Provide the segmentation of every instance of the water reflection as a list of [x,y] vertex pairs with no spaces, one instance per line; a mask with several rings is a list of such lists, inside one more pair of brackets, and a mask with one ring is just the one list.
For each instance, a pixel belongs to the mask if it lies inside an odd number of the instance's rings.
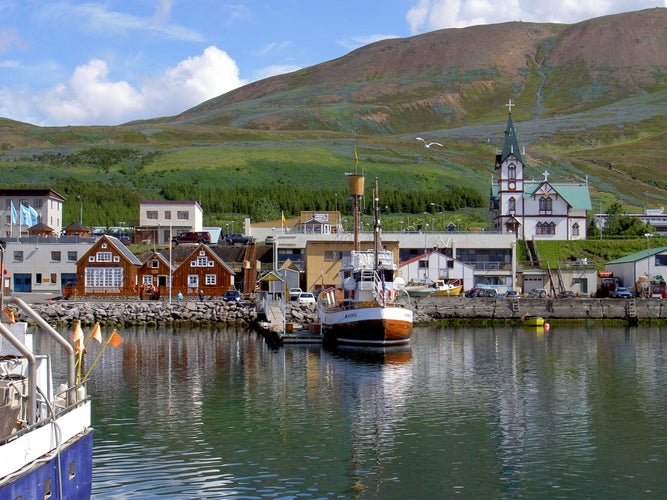
[[[651,496],[667,489],[663,473],[667,459],[666,374],[663,328],[552,328],[550,332],[505,328],[465,329],[417,328],[410,348],[370,351],[359,349],[322,350],[319,346],[290,346],[276,350],[268,348],[260,336],[243,330],[160,331],[137,329],[120,332],[125,341],[120,348],[107,350],[95,369],[89,390],[95,401],[94,497],[157,496],[180,498],[220,497],[389,498],[434,498],[461,494],[474,497],[563,496],[570,498]],[[96,354],[92,345],[89,360]]]

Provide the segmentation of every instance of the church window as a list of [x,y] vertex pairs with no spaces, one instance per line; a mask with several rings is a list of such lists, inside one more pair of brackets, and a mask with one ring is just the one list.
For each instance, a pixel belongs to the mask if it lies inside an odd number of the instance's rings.
[[540,214],[551,214],[552,212],[552,199],[548,197],[543,197],[539,199],[539,210]]
[[572,236],[574,237],[578,237],[579,235],[579,233],[580,227],[578,223],[574,223],[572,227]]
[[516,165],[512,163],[508,167],[508,179],[516,179]]
[[516,199],[513,197],[511,197],[508,202],[508,206],[509,212],[516,212]]

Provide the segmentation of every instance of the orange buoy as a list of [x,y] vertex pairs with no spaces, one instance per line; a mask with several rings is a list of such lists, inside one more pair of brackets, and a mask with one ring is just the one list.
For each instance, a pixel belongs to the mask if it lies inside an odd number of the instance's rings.
[[550,329],[550,324],[545,322],[543,327],[545,331],[549,331]]

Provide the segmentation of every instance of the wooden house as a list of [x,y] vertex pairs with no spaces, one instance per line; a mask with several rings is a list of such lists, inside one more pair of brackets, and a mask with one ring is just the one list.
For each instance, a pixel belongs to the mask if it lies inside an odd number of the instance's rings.
[[[168,297],[170,292],[169,285],[169,280],[173,273],[174,268],[170,263],[167,257],[154,250],[142,259],[143,263],[139,269],[138,274],[138,281],[140,289],[140,298],[153,298]],[[176,292],[173,292],[173,286],[171,292],[173,297]]]
[[77,260],[77,272],[76,287],[78,296],[128,296],[139,295],[138,272],[142,262],[133,254],[116,238],[108,235],[104,235],[99,239]]
[[174,264],[172,288],[174,294],[180,292],[187,296],[195,296],[202,292],[206,296],[222,296],[226,290],[235,289],[233,269],[229,266],[208,246],[203,243],[192,248],[191,246],[185,247],[179,246],[178,252],[187,251],[186,257],[181,259],[175,251],[174,253],[179,261],[175,264],[172,260],[172,267]]

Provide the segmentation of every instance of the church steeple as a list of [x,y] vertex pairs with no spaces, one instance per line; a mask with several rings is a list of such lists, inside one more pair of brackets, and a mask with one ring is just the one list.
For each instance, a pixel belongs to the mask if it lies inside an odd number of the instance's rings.
[[509,110],[507,124],[504,132],[505,136],[502,151],[499,159],[501,163],[512,153],[522,164],[525,164],[521,152],[511,116],[512,107],[516,105],[510,99],[507,105]]

